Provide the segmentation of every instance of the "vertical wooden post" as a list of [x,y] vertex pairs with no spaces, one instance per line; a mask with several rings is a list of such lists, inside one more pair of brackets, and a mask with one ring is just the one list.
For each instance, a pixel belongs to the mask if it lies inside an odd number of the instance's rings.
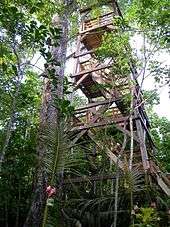
[[[144,130],[141,123],[140,119],[137,119],[136,122],[137,133],[139,141],[140,148],[142,160],[144,171],[147,172],[147,171],[150,167],[148,157],[148,155],[145,142],[144,135]],[[136,109],[134,112],[136,119],[138,116],[137,110]]]

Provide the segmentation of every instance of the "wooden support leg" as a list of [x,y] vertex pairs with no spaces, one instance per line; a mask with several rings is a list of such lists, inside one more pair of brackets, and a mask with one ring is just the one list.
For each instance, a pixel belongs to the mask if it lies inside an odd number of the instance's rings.
[[144,130],[141,123],[140,119],[137,119],[136,122],[137,133],[140,147],[141,154],[143,166],[145,172],[147,172],[147,171],[150,167],[148,157],[148,155],[145,142],[144,139]]

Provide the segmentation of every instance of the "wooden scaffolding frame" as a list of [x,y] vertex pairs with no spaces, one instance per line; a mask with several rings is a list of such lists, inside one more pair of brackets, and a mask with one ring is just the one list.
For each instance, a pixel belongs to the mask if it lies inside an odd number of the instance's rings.
[[[131,137],[129,126],[129,115],[126,104],[123,103],[122,97],[129,94],[131,89],[127,80],[127,78],[122,79],[117,79],[114,88],[110,89],[102,85],[110,84],[110,76],[112,72],[113,61],[102,63],[96,57],[95,51],[101,44],[103,35],[107,32],[114,32],[115,27],[113,23],[114,16],[122,16],[116,1],[112,0],[107,3],[113,5],[110,11],[105,13],[97,18],[89,18],[90,16],[91,6],[81,10],[81,21],[80,30],[77,39],[77,44],[74,56],[75,61],[74,72],[71,77],[74,79],[74,91],[80,89],[87,98],[89,103],[76,109],[71,124],[72,124],[71,133],[75,136],[72,140],[72,145],[74,145],[86,135],[91,140],[97,144],[95,145],[102,147],[101,143],[95,140],[94,131],[95,133],[95,128],[106,128],[110,125],[114,124],[118,131],[122,132],[128,136],[126,137]],[[139,146],[139,151],[138,151],[140,158],[134,165],[139,165],[141,170],[144,174],[148,174],[154,178],[162,190],[168,195],[170,195],[169,181],[160,169],[153,159],[155,147],[149,132],[149,122],[144,107],[141,90],[136,79],[134,77],[134,109],[132,119],[134,127],[134,140]],[[118,161],[118,154],[108,147],[105,151],[114,164],[118,163],[119,168],[123,170],[124,164],[122,160]],[[76,178],[71,180],[74,182],[82,182],[87,180],[85,179]],[[93,176],[91,180],[100,180],[102,176]],[[113,176],[103,176],[104,179],[113,179]],[[69,183],[67,179],[65,183]]]

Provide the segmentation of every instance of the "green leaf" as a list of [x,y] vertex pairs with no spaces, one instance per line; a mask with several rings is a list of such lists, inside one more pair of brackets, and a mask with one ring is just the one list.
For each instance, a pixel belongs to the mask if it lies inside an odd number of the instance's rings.
[[33,6],[30,11],[31,14],[35,13],[38,9],[36,6]]
[[13,6],[11,6],[10,8],[9,6],[9,10],[12,14],[16,14],[18,11],[17,7]]
[[16,65],[12,65],[12,70],[13,70],[16,75],[17,73],[17,69]]
[[39,29],[42,30],[47,30],[46,26],[44,25],[40,25]]
[[3,72],[4,71],[6,71],[8,66],[7,65],[7,64],[3,62],[2,65]]

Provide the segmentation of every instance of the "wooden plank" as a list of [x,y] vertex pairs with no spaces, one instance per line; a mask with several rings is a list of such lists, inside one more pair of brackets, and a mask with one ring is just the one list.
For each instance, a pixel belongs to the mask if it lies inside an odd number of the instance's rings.
[[100,29],[106,27],[110,25],[113,25],[113,22],[108,22],[110,23],[107,23],[103,25],[99,26],[101,25],[95,26],[86,30],[78,32],[81,34],[79,35],[85,34],[100,28]]
[[85,23],[95,20],[99,18],[107,17],[109,15],[114,14],[114,11],[112,11],[110,12],[95,18],[89,19],[84,20]]
[[[126,129],[125,129],[119,125],[117,124],[115,124],[115,127],[123,133],[129,136],[130,137],[131,136],[130,132]],[[72,144],[75,144],[78,140],[84,133],[82,133],[83,131],[82,132],[77,135],[79,135],[76,140],[77,141],[73,141],[74,143]],[[137,136],[135,134],[134,136],[134,140],[139,143],[140,142]],[[108,124],[107,124],[104,126],[101,127],[105,127],[106,125],[106,128]]]
[[[148,153],[146,147],[146,145],[144,139],[144,133],[143,128],[141,122],[141,120],[139,119],[137,119],[136,122],[137,133],[139,141],[141,153],[143,165],[143,167],[145,171],[146,172],[149,168],[150,170],[150,165],[148,157]],[[134,110],[134,113],[136,118],[139,117],[136,110]]]
[[83,130],[87,130],[91,128],[100,127],[107,125],[109,125],[115,123],[115,124],[126,121],[128,118],[129,117],[122,117],[114,119],[111,120],[103,121],[95,123],[85,124],[81,126],[77,126],[72,128],[71,131],[76,131],[76,130],[80,131]]
[[[91,123],[93,123],[100,117],[100,113],[101,114],[107,110],[108,109],[108,105],[110,104],[105,105],[107,106],[102,106],[99,108],[100,109],[96,111],[96,116],[92,119]],[[83,130],[79,133],[77,135],[75,139],[74,140],[73,142],[72,140],[72,145],[74,145],[87,131],[87,129]]]
[[141,121],[142,125],[144,128],[148,136],[149,142],[150,140],[151,148],[155,148],[155,145],[153,141],[149,131],[144,122],[142,116],[141,118],[141,114],[139,112],[139,117]]
[[88,22],[84,21],[83,23],[85,28],[84,30],[90,29],[91,28],[100,26],[105,25],[109,23],[113,23],[113,13],[111,16],[111,14],[107,16],[106,14],[101,17],[94,19],[90,19]]
[[[92,60],[94,59],[90,58],[89,59],[82,61],[80,61],[81,66],[87,65],[86,66],[89,65],[90,65],[91,61]],[[89,64],[87,64],[87,63],[88,63]]]
[[89,75],[90,74],[84,74],[76,83],[74,86],[73,91],[77,90],[79,86]]
[[169,196],[170,196],[170,189],[165,183],[162,179],[157,173],[156,176],[158,184],[165,193]]
[[[111,25],[109,24],[113,25],[113,17],[104,17],[100,20],[91,20],[91,21],[86,23],[85,21],[84,26],[84,30],[81,30],[80,33],[82,33],[84,31],[89,32],[89,30],[103,27],[104,26]],[[85,32],[84,34],[86,34]]]
[[166,185],[170,188],[170,180],[167,175],[168,174],[163,173],[159,166],[152,160],[150,160],[151,172],[154,176],[155,173],[155,175],[160,174],[160,176]]
[[71,78],[72,78],[86,74],[87,74],[98,71],[103,69],[110,68],[113,66],[111,65],[102,65],[102,66],[95,68],[93,68],[89,70],[85,70],[81,71],[78,73],[71,76]]
[[118,15],[122,17],[123,19],[123,16],[120,9],[118,4],[117,1],[112,0],[113,4],[115,4]]
[[74,58],[82,57],[89,54],[95,53],[96,50],[89,50],[91,51],[87,51],[87,52],[74,55]]
[[86,130],[84,131],[82,131],[78,134],[77,135],[73,140],[71,143],[71,147],[74,146],[75,143],[85,134]]
[[93,103],[90,103],[84,106],[77,108],[75,111],[76,114],[81,113],[83,113],[80,111],[84,111],[83,112],[90,108],[95,107],[100,105],[111,104],[116,101],[119,101],[120,99],[113,98],[111,99],[106,100]]
[[[111,107],[106,110],[108,111],[107,114],[108,112],[107,116],[102,116],[106,118],[105,120],[112,118],[112,119],[115,118],[117,117],[115,116],[122,117],[123,117],[121,113],[120,112],[117,107]],[[81,118],[84,118],[85,117],[87,113],[91,113],[95,114],[96,108],[94,109],[95,108],[90,108],[92,109],[81,112],[81,115],[78,115],[77,118],[81,120]],[[83,121],[82,123],[84,123]]]
[[67,57],[66,55],[66,60],[69,60],[71,58],[75,58],[75,52],[72,52],[74,53],[70,53]]

